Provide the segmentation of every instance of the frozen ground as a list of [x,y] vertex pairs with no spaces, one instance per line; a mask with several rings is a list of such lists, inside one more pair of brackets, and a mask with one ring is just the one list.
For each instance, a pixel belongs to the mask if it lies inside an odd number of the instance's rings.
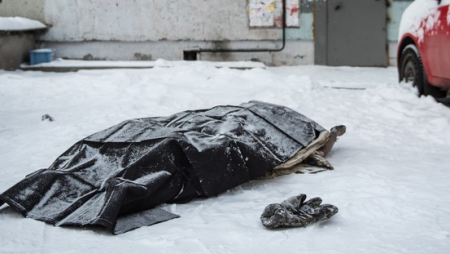
[[[0,193],[31,172],[49,166],[53,160],[75,142],[90,134],[130,118],[166,115],[188,109],[205,108],[220,104],[236,104],[255,99],[288,106],[314,119],[327,128],[340,124],[347,124],[347,132],[337,143],[329,158],[336,170],[313,174],[293,174],[269,180],[253,181],[214,198],[194,201],[188,204],[163,206],[178,214],[181,218],[115,236],[99,230],[55,227],[23,217],[4,205],[0,211],[0,252],[7,253],[314,253],[450,253],[450,165],[449,161],[450,135],[450,109],[434,102],[431,98],[417,98],[413,90],[406,85],[398,85],[396,68],[341,68],[310,66],[239,70],[216,68],[200,62],[189,65],[175,65],[171,68],[159,67],[143,70],[100,70],[71,73],[11,72],[0,71]],[[328,221],[303,228],[266,230],[258,219],[266,205],[285,199],[303,192],[310,197],[321,196],[325,203],[335,204],[341,211]],[[54,122],[40,121],[43,114],[48,114],[54,118]]]

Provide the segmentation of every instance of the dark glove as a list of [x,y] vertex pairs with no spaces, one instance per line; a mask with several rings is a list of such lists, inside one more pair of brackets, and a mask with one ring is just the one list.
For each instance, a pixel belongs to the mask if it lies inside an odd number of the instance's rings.
[[319,197],[313,198],[305,202],[306,198],[306,194],[300,194],[300,195],[292,197],[284,201],[280,204],[271,204],[267,206],[261,216],[262,225],[269,228],[286,227],[303,227],[311,223],[312,223],[330,218],[338,212],[338,207],[328,204],[321,205],[322,200]]

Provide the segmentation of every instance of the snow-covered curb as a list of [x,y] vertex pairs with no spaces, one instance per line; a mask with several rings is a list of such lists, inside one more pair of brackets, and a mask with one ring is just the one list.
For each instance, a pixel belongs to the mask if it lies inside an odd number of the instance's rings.
[[219,62],[197,61],[168,61],[160,59],[155,61],[95,61],[73,60],[65,60],[60,58],[48,63],[43,63],[35,65],[23,64],[21,66],[22,69],[34,69],[57,68],[74,68],[78,69],[101,68],[143,68],[164,67],[168,67],[192,65],[202,65],[216,67],[241,68],[243,69],[256,68],[265,68],[265,64],[258,62],[241,61],[239,62]]

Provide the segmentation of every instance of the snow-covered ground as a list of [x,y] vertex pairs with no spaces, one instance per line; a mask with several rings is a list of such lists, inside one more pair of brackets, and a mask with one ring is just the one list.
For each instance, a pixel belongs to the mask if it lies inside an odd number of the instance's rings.
[[[162,59],[159,59],[155,61],[104,61],[98,60],[94,61],[76,60],[68,60],[59,58],[53,61],[32,65],[25,63],[21,64],[21,68],[28,70],[44,69],[59,68],[65,69],[72,68],[77,69],[102,68],[106,69],[113,68],[142,68],[165,67],[172,67],[176,66],[189,65],[193,62],[181,61],[166,61]],[[263,68],[266,66],[262,63],[258,62],[202,62],[202,65],[210,66],[215,67],[224,67],[244,69],[253,68]]]
[[[61,73],[23,72],[0,72],[0,193],[33,171],[49,166],[57,156],[74,143],[88,135],[130,118],[166,115],[189,109],[207,108],[218,104],[238,104],[251,100],[259,100],[288,106],[312,118],[327,128],[340,124],[347,125],[347,132],[337,143],[329,157],[336,170],[313,174],[292,174],[273,179],[253,181],[214,198],[197,200],[187,204],[167,205],[162,207],[178,214],[181,218],[115,236],[100,230],[60,228],[30,219],[26,219],[6,206],[0,208],[0,253],[289,253],[449,253],[450,249],[450,109],[434,102],[431,98],[417,98],[414,91],[405,84],[398,84],[396,68],[362,68],[309,66],[240,70],[225,68],[214,68],[210,64],[196,63],[137,70],[98,70]],[[340,210],[332,219],[303,228],[268,230],[263,227],[259,218],[266,205],[284,200],[300,193],[305,193],[310,197],[321,196],[325,203],[335,204]],[[45,113],[54,118],[53,122],[40,120]]]

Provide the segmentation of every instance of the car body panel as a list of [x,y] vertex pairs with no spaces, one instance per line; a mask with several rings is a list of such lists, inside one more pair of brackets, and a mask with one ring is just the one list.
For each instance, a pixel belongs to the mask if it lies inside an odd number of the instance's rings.
[[400,28],[400,36],[397,55],[397,61],[400,61],[402,51],[408,45],[413,43],[417,46],[428,81],[432,85],[446,89],[450,88],[450,14],[449,10],[450,0],[445,0],[440,3],[436,0],[416,0],[406,9],[402,17]]

